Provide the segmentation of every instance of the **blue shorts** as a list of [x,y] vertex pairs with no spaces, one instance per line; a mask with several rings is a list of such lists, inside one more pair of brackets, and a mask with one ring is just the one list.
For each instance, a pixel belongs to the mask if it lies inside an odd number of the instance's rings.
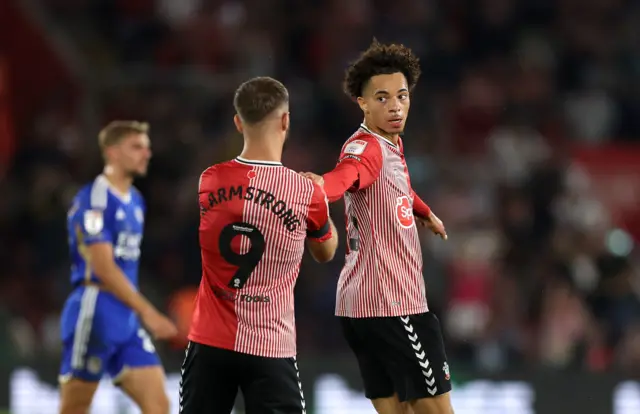
[[67,300],[61,316],[61,335],[63,344],[60,377],[61,382],[75,377],[87,381],[98,382],[106,372],[116,384],[127,368],[158,366],[160,362],[151,339],[139,322],[135,314],[110,294],[104,292],[93,286],[81,286],[74,291]]

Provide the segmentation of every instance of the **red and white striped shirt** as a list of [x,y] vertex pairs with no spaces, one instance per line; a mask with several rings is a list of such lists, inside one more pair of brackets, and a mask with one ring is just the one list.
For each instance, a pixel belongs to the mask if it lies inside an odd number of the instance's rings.
[[293,290],[299,272],[306,238],[323,241],[331,237],[327,200],[323,190],[318,185],[278,163],[237,159],[212,166],[201,175],[199,187],[199,199],[201,214],[199,233],[203,272],[189,335],[190,340],[207,345],[265,357],[288,358],[296,355],[296,339]]
[[[400,316],[427,312],[426,291],[422,270],[423,264],[419,237],[415,222],[414,209],[422,216],[427,216],[430,212],[427,206],[420,200],[412,189],[400,139],[397,145],[362,126],[343,146],[338,165],[333,171],[324,175],[326,193],[330,201],[335,201],[344,194],[348,244],[344,267],[338,281],[336,315],[355,318]],[[413,201],[419,201],[419,210]]]

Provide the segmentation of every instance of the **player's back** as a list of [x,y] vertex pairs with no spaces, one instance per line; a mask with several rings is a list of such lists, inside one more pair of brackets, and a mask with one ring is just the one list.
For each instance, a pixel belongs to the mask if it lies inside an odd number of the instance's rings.
[[199,187],[199,199],[201,214],[199,233],[203,273],[189,338],[203,344],[250,354],[269,357],[290,357],[295,355],[294,287],[299,271],[307,235],[307,221],[311,205],[318,194],[313,183],[279,163],[237,159],[210,167],[201,175]]

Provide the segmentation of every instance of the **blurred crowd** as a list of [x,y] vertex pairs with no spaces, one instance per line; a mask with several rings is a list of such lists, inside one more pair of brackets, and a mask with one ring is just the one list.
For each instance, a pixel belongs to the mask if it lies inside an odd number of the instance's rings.
[[[154,155],[148,177],[137,182],[149,205],[143,254],[142,291],[165,308],[180,302],[183,309],[200,277],[196,193],[198,174],[209,165],[235,156],[243,143],[232,127],[232,92],[243,78],[260,74],[278,77],[289,87],[292,98],[292,132],[284,163],[294,169],[325,172],[334,166],[341,144],[362,121],[358,108],[341,91],[342,71],[373,38],[407,44],[421,57],[423,76],[412,98],[412,110],[404,140],[413,186],[444,221],[451,239],[445,243],[425,232],[423,242],[429,305],[443,323],[450,358],[458,364],[490,371],[531,365],[596,371],[640,368],[640,279],[634,245],[638,229],[620,229],[604,201],[595,194],[588,175],[572,161],[573,148],[636,144],[640,139],[640,12],[638,2],[619,0],[392,0],[95,0],[41,0],[35,1],[85,60],[100,123],[119,118],[150,121]],[[78,111],[70,116],[64,104],[69,98],[63,89],[35,111],[27,129],[20,134],[18,151],[7,176],[0,183],[0,257],[4,266],[0,280],[0,319],[4,320],[0,341],[6,352],[26,359],[45,353],[58,357],[57,317],[69,288],[65,219],[70,200],[76,190],[102,170],[96,140],[97,128],[87,128]],[[342,262],[340,254],[333,263],[321,266],[305,261],[297,289],[297,319],[301,354],[348,352],[333,314],[336,282]],[[111,73],[135,73],[134,82],[107,81]],[[342,203],[331,206],[334,218],[341,223]],[[184,79],[194,73],[207,84]]]

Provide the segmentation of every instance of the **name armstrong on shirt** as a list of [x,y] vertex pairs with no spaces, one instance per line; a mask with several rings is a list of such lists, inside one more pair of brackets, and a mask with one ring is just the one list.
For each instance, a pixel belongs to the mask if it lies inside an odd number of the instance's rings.
[[278,200],[274,194],[268,191],[252,186],[244,187],[240,185],[238,186],[232,186],[228,188],[220,188],[213,192],[209,192],[207,196],[208,200],[208,206],[205,206],[201,201],[200,206],[201,215],[203,215],[212,208],[230,201],[244,199],[262,207],[274,214],[281,220],[287,231],[292,232],[296,231],[301,222],[297,216],[284,200]]

